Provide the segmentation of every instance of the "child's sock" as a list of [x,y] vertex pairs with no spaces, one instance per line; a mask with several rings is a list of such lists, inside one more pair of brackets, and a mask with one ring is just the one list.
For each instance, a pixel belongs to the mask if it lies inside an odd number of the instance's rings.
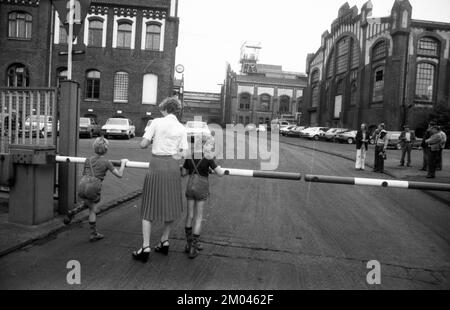
[[90,227],[91,229],[91,233],[92,235],[96,235],[98,233],[96,225],[96,222],[89,222]]

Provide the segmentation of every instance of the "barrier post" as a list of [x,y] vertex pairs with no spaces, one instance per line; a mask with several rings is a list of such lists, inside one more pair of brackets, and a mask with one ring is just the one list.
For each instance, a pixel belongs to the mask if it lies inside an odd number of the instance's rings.
[[[61,87],[60,100],[58,100],[58,107],[60,124],[60,128],[58,148],[58,153],[64,156],[78,156],[78,150],[79,121],[80,111],[80,88],[77,82],[67,80],[61,82]],[[58,168],[58,191],[59,203],[58,210],[60,214],[65,214],[75,207],[76,202],[77,184],[77,169],[76,165],[71,165],[67,163],[61,163]]]
[[15,176],[14,184],[10,187],[9,210],[9,222],[27,225],[37,225],[52,219],[54,215],[53,193],[54,189],[54,172],[55,166],[54,161],[55,151],[55,147],[50,145],[11,145],[11,151],[12,159],[14,164]]

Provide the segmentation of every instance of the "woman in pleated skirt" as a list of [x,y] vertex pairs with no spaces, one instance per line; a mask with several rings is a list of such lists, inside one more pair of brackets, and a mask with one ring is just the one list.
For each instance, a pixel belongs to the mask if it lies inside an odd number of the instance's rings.
[[161,253],[167,255],[169,251],[169,235],[173,223],[181,217],[183,211],[181,178],[180,169],[180,161],[188,149],[187,133],[185,127],[180,123],[175,115],[181,108],[181,104],[177,98],[166,98],[159,106],[164,117],[153,120],[151,124],[146,130],[141,143],[141,148],[145,149],[153,143],[149,169],[144,182],[141,210],[143,241],[142,247],[138,250],[133,252],[133,258],[143,262],[147,261],[151,251],[150,244],[151,224],[156,221],[164,223],[164,230],[159,243],[155,248],[155,252]]

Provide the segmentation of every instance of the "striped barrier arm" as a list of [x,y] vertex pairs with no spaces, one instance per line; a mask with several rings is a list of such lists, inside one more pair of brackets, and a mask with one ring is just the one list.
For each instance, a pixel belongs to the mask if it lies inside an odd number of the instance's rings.
[[[237,169],[221,168],[225,170],[225,175],[234,176],[248,177],[261,178],[282,179],[287,180],[301,180],[301,174],[297,173],[278,172],[270,171],[261,171],[253,170]],[[78,157],[56,156],[55,161],[62,163],[71,163],[84,164],[87,158]],[[136,168],[149,169],[149,162],[136,162],[130,161],[126,163],[126,167],[131,168]],[[114,166],[120,166],[121,162],[118,160],[111,160]]]
[[394,180],[374,179],[364,178],[342,177],[337,177],[317,175],[305,175],[305,182],[326,183],[363,186],[388,187],[407,189],[427,190],[440,191],[450,191],[450,184],[440,183],[422,182],[404,181]]

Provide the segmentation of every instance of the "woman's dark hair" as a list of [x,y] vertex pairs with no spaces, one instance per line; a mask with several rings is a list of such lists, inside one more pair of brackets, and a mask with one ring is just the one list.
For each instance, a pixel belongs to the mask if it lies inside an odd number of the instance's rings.
[[161,111],[165,111],[170,114],[174,114],[179,112],[181,109],[181,103],[178,98],[174,97],[169,97],[165,99],[160,103],[159,108]]

